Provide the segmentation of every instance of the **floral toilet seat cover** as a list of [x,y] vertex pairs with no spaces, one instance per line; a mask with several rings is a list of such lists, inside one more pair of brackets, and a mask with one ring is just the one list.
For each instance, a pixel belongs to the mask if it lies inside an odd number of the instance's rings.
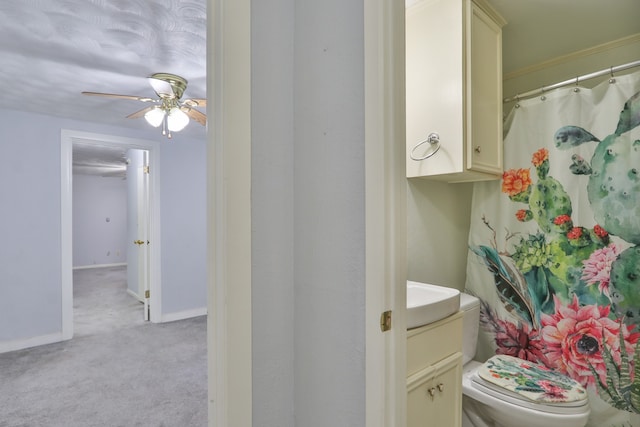
[[582,401],[587,398],[586,390],[577,382],[562,374],[555,372],[543,365],[523,360],[515,357],[503,355],[497,355],[492,357],[479,368],[477,373],[484,380],[501,388],[517,394],[531,401],[542,403],[566,403]]

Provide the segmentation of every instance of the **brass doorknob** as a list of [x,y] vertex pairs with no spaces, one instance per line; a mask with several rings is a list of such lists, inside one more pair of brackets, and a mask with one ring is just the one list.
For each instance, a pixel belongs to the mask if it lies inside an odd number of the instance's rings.
[[145,244],[144,243],[144,241],[140,240],[134,240],[134,242],[132,243],[139,245]]

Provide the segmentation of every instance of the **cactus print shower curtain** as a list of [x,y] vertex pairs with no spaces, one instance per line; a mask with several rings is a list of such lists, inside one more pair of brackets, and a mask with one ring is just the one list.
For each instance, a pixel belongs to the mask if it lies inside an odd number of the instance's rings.
[[505,171],[501,180],[474,184],[467,270],[466,290],[482,299],[481,328],[478,358],[483,360],[495,354],[505,354],[541,363],[580,382],[588,391],[591,409],[589,427],[640,427],[640,72],[603,82],[593,89],[571,87],[560,89],[537,98],[521,101],[506,120],[505,141]]

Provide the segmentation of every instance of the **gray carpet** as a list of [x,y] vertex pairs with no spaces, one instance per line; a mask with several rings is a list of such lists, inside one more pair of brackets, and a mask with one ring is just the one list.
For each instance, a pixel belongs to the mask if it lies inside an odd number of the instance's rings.
[[162,324],[145,323],[142,318],[142,305],[126,292],[126,269],[122,266],[74,271],[74,338],[69,341],[7,353],[0,354],[0,427],[88,427],[92,426],[125,427],[205,427],[207,423],[207,385],[206,316]]

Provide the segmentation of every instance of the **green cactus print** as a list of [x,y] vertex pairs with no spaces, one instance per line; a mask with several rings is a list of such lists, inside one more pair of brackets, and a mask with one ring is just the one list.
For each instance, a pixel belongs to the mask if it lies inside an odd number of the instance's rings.
[[566,188],[575,188],[575,181],[584,186],[595,227],[576,224],[578,216],[568,191],[549,165],[550,154],[545,147],[535,151],[531,159],[532,168],[509,169],[503,173],[501,190],[516,207],[514,213],[517,221],[533,225],[536,231],[525,233],[507,231],[503,250],[499,250],[495,231],[484,216],[483,223],[494,233],[490,245],[470,246],[470,250],[481,259],[492,275],[498,300],[504,310],[495,310],[484,300],[481,305],[481,326],[492,333],[497,354],[506,354],[541,363],[567,375],[588,387],[592,387],[605,402],[619,410],[640,414],[640,141],[635,130],[640,124],[640,91],[626,101],[614,132],[602,139],[579,126],[569,125],[557,129],[552,142],[558,150],[572,150],[583,144],[594,144],[593,153],[588,160],[576,153],[571,154],[569,171],[578,177]]
[[640,193],[640,140],[632,141],[629,135],[620,135],[612,134],[599,143],[594,153],[591,163],[592,172],[587,187],[589,199],[596,221],[604,227],[608,232],[634,244],[640,244],[640,206],[636,195]]

